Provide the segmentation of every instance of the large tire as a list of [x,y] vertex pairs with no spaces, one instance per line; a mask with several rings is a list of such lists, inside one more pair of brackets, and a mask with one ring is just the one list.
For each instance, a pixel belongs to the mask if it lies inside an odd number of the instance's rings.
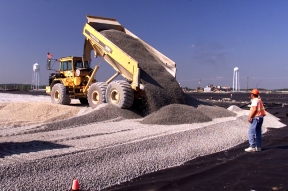
[[53,103],[65,105],[69,105],[71,103],[71,99],[70,99],[69,95],[66,94],[66,90],[65,86],[60,83],[55,84],[52,88],[51,95],[52,104]]
[[84,105],[87,105],[88,103],[88,99],[86,98],[79,98],[80,103]]
[[114,81],[109,84],[106,91],[106,99],[107,103],[114,105],[120,108],[129,108],[133,105],[134,99],[134,93],[132,89],[130,84],[128,82],[121,80],[117,81]]
[[100,104],[102,103],[106,103],[105,93],[107,88],[107,84],[103,82],[98,82],[91,84],[91,86],[89,88],[87,98],[88,96],[88,102],[90,107],[94,109],[95,108]]

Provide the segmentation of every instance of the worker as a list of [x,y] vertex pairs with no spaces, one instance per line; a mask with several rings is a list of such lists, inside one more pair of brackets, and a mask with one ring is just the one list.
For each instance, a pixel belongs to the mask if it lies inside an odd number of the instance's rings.
[[[245,149],[246,152],[250,152],[261,151],[262,137],[262,131],[263,117],[266,116],[266,112],[261,99],[260,100],[259,92],[257,89],[253,89],[251,92],[251,105],[248,121],[250,123],[250,127],[248,133],[249,144],[250,144],[249,148]],[[256,142],[255,140],[256,138]]]

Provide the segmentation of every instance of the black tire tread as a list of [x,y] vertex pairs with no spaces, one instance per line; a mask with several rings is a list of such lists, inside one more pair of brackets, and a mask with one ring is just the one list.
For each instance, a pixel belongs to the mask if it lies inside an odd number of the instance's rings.
[[[95,108],[102,103],[106,103],[106,95],[105,97],[106,90],[108,85],[104,82],[97,82],[92,84],[91,84],[88,91],[88,95],[87,97],[89,105],[91,108]],[[90,88],[97,89],[97,88],[100,89],[99,93],[101,93],[101,97],[100,102],[96,105],[93,103],[90,97],[91,96],[90,89]]]
[[[121,95],[122,93],[123,100],[115,106],[125,109],[129,108],[133,105],[134,99],[134,93],[129,83],[123,80],[118,80],[110,83],[107,88],[106,94],[107,102],[107,103],[111,103],[110,102],[109,98],[110,92],[107,92],[108,91],[110,90],[110,86],[115,86],[115,88],[117,88],[120,93]],[[114,84],[116,85],[113,85]]]
[[[66,94],[66,88],[63,84],[59,83],[55,84],[52,88],[51,97],[52,103],[55,103],[65,105],[69,105],[71,102],[71,97],[70,99],[69,95]],[[54,90],[57,91],[55,90],[59,90],[60,96],[60,100],[58,102],[54,100]]]

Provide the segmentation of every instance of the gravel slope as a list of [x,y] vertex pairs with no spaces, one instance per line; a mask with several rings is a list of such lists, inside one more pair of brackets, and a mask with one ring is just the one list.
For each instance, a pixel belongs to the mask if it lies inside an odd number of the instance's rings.
[[35,124],[52,122],[54,121],[58,121],[72,117],[76,115],[80,111],[79,107],[68,106],[62,105],[56,105],[51,103],[41,102],[10,102],[6,103],[0,103],[0,127],[6,127],[11,126],[15,127],[19,126]]

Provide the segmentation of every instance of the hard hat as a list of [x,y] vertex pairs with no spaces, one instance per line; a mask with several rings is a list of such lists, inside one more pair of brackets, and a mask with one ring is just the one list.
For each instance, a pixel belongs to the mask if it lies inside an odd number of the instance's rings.
[[258,95],[259,93],[258,89],[253,89],[251,92],[251,94]]

